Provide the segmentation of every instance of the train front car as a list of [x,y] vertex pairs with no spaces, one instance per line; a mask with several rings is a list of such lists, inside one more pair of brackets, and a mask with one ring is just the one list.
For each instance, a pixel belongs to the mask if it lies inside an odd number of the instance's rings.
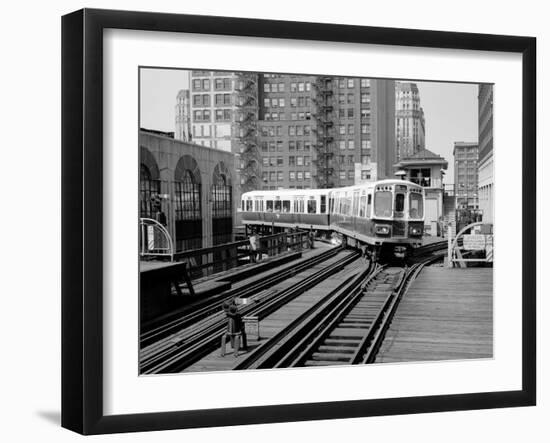
[[378,260],[381,255],[385,257],[390,256],[403,259],[412,248],[420,245],[422,240],[424,220],[424,193],[421,187],[411,182],[400,180],[385,180],[346,188],[338,188],[331,191],[331,229],[339,233],[348,245],[354,247],[365,248],[374,260]]
[[374,184],[373,191],[374,199],[371,223],[371,231],[374,238],[374,244],[376,255],[388,253],[398,258],[404,258],[413,248],[421,245],[422,241],[424,222],[424,192],[423,188],[411,182],[400,180],[385,180]]

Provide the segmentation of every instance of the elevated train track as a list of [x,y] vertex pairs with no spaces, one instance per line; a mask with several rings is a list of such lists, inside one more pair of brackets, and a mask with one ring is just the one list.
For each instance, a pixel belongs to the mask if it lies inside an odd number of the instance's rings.
[[[410,262],[420,262],[409,267],[392,267],[369,264],[357,260],[361,254],[357,251],[335,248],[311,258],[248,281],[241,286],[201,302],[192,310],[146,332],[141,337],[140,374],[171,373],[183,371],[219,346],[221,336],[227,328],[227,320],[221,304],[237,297],[250,299],[252,303],[239,306],[239,313],[243,316],[255,315],[261,320],[306,291],[343,269],[348,271],[348,275],[341,284],[295,320],[278,335],[273,337],[247,356],[233,369],[305,366],[329,364],[356,364],[373,358],[376,348],[376,340],[381,340],[385,326],[381,322],[388,321],[387,314],[395,310],[396,304],[412,275],[424,265],[441,257],[440,251],[448,245],[443,241],[417,248]],[[279,285],[279,289],[273,290],[274,285]]]

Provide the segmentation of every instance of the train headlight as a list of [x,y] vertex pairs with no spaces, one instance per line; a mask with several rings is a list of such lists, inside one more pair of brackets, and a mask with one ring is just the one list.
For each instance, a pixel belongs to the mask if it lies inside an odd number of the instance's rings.
[[410,235],[415,236],[421,236],[422,234],[422,228],[420,227],[410,226],[409,231]]
[[390,232],[390,226],[386,225],[377,225],[376,224],[375,229],[376,234],[381,235],[388,235]]

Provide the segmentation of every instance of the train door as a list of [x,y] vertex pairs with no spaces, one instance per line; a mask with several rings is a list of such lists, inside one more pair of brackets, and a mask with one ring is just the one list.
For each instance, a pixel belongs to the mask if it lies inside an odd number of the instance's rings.
[[359,209],[359,202],[360,190],[356,188],[353,193],[352,209],[351,214],[351,224],[350,228],[355,232],[357,232],[357,229],[358,225],[357,220]]

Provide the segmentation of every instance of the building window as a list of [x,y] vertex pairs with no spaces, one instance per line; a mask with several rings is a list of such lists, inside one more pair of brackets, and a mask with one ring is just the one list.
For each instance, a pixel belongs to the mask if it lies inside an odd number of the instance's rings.
[[305,85],[305,87],[306,91],[310,91],[311,89],[311,84],[310,82],[306,82]]
[[140,217],[149,218],[154,218],[158,208],[153,207],[152,197],[160,194],[160,181],[152,179],[149,169],[144,164],[140,164]]
[[338,87],[341,89],[345,88],[345,78],[342,78],[338,79]]
[[193,90],[196,91],[201,90],[201,80],[199,79],[194,79],[193,82]]
[[304,174],[304,178],[307,180],[311,179],[311,172],[309,171],[305,171]]
[[303,166],[303,157],[301,156],[297,156],[296,159],[296,165],[299,166]]
[[344,93],[340,93],[339,95],[338,93],[338,103],[341,104],[345,104],[345,98],[346,100],[345,96],[346,97]]
[[212,199],[212,218],[227,218],[232,216],[232,189],[231,185],[228,185],[225,175],[220,174],[212,186],[211,201]]
[[304,92],[305,90],[305,84],[303,83],[299,83],[298,86],[298,92]]
[[339,171],[339,177],[341,180],[345,180],[346,178],[346,171]]
[[296,134],[296,127],[294,126],[289,126],[288,128],[288,132],[289,136],[295,136]]
[[340,140],[339,143],[339,148],[340,150],[344,150],[346,149],[345,140]]
[[348,143],[348,149],[351,150],[355,149],[355,145],[354,140],[349,140]]
[[297,92],[297,83],[291,83],[290,87],[290,91],[293,92]]
[[361,124],[361,133],[363,134],[367,134],[368,132],[368,125],[364,124]]
[[299,140],[297,141],[296,142],[296,150],[302,150],[303,148],[303,142]]
[[268,83],[264,83],[264,92],[268,92],[266,93],[270,92],[270,84]]
[[290,106],[292,107],[296,107],[297,105],[297,98],[295,97],[291,97],[290,100]]
[[347,114],[348,118],[353,118],[354,116],[354,109],[352,108],[348,108],[348,110]]
[[369,87],[370,85],[370,79],[362,78],[361,81],[361,87]]
[[309,156],[304,156],[304,166],[310,166],[311,164],[311,157]]
[[289,151],[295,150],[296,145],[295,141],[289,141]]
[[297,136],[301,136],[305,135],[303,133],[303,126],[296,126],[296,134]]
[[341,135],[345,135],[346,131],[346,128],[344,124],[340,124],[342,125],[339,125],[339,134]]
[[354,80],[355,79],[351,78],[347,80],[347,87],[349,88],[353,88],[354,86]]
[[297,181],[302,181],[303,179],[303,173],[302,171],[298,171],[296,175]]
[[354,155],[348,155],[348,165],[350,165],[350,166],[354,164]]
[[354,99],[354,94],[352,93],[348,93],[347,98],[347,103],[349,104],[353,104],[355,100]]
[[262,159],[262,163],[265,167],[269,166],[269,157],[265,157],[265,155]]
[[203,79],[202,82],[202,90],[208,91],[209,89],[210,91],[210,80],[208,79]]
[[289,181],[294,181],[296,177],[296,175],[294,171],[290,171],[289,174]]
[[311,133],[311,126],[307,125],[305,126],[304,127],[304,134],[305,136],[309,136]]
[[277,157],[277,166],[283,166],[284,164],[283,157]]
[[354,180],[354,171],[350,170],[349,172],[348,170],[347,176],[349,180]]
[[370,161],[370,156],[368,155],[361,155],[361,163],[364,165],[368,164]]
[[293,156],[289,156],[289,166],[295,166],[295,157]]
[[201,219],[201,210],[200,185],[195,182],[194,178],[189,170],[185,170],[181,181],[175,181],[175,214],[176,220],[196,220]]
[[349,135],[353,135],[355,131],[354,132],[355,126],[354,124],[349,124],[348,127],[348,133]]
[[370,110],[368,109],[361,109],[361,117],[362,119],[366,119],[370,118]]
[[370,174],[370,170],[362,170],[361,173],[361,179],[364,180],[370,180],[371,176]]

